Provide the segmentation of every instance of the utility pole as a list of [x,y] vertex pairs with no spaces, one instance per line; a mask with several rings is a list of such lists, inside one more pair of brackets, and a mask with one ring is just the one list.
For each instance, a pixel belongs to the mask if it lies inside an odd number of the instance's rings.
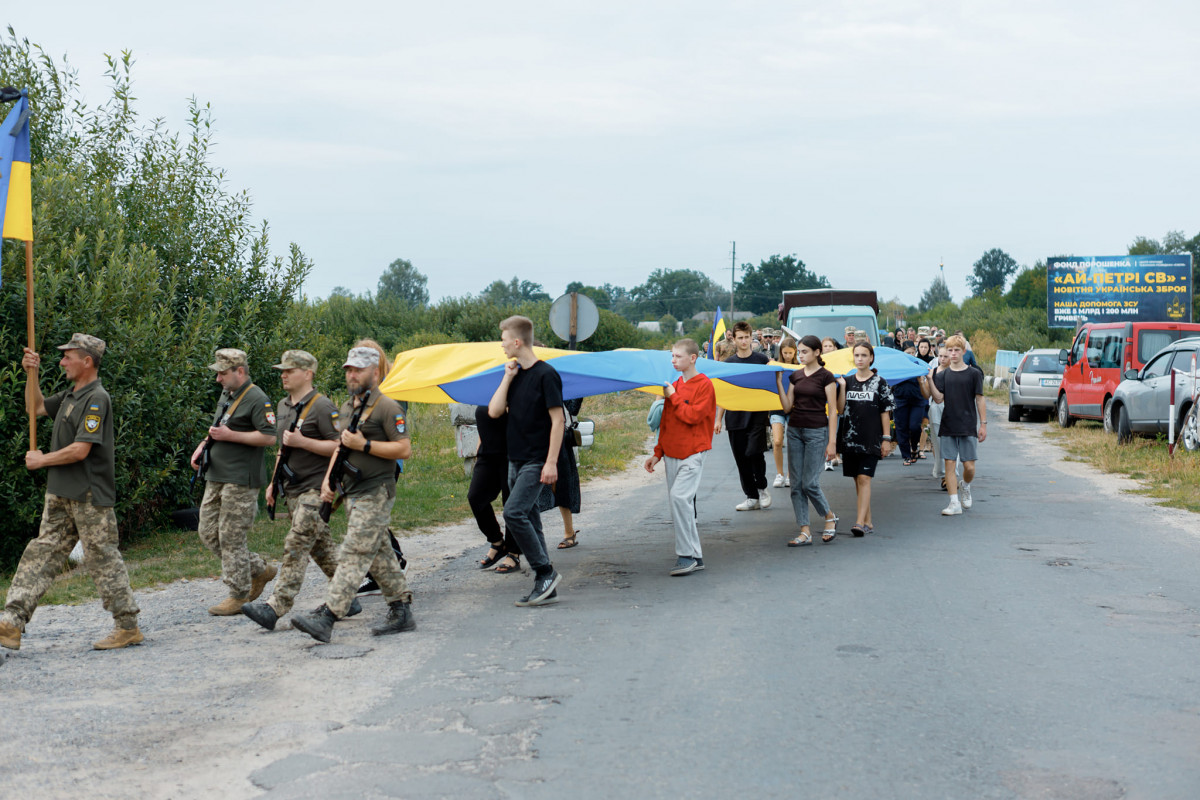
[[736,262],[736,240],[730,243],[732,247],[731,254],[731,276],[730,299],[729,307],[730,313],[730,320],[732,321],[732,316],[734,309],[734,289]]

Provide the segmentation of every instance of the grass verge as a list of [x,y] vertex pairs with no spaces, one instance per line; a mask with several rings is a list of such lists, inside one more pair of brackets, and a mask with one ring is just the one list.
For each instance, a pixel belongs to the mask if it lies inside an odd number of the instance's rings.
[[[397,499],[392,516],[393,528],[401,537],[435,525],[458,522],[471,516],[467,500],[469,478],[457,453],[448,407],[416,404],[410,408],[414,453],[397,484]],[[644,420],[653,398],[645,393],[630,391],[585,399],[580,417],[596,420],[596,440],[593,446],[580,451],[580,480],[621,472],[635,455],[646,452],[645,442],[650,432]],[[202,546],[195,531],[164,529],[143,537],[122,551],[134,590],[141,590],[183,579],[219,577],[220,562]],[[76,604],[97,598],[93,583],[82,566],[65,570],[42,599],[42,604]],[[283,513],[273,523],[261,512],[248,535],[250,547],[271,561],[279,561],[289,524]],[[347,527],[345,513],[336,513],[331,522],[334,539],[340,541]],[[0,575],[0,592],[7,593],[12,573]]]
[[1073,458],[1086,462],[1108,473],[1123,475],[1139,482],[1138,493],[1162,500],[1162,505],[1200,513],[1200,456],[1177,447],[1173,457],[1168,456],[1166,437],[1146,438],[1135,437],[1129,444],[1119,445],[1115,436],[1104,431],[1101,423],[1081,419],[1073,427],[1064,429],[1053,423],[1046,425],[1045,436],[1065,448]]

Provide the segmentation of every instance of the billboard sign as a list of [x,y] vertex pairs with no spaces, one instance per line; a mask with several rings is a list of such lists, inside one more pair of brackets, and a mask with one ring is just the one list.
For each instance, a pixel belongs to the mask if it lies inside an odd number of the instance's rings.
[[1192,258],[1191,254],[1176,255],[1135,255],[1096,257],[1058,257],[1047,259],[1047,307],[1049,327],[1074,327],[1083,322],[1192,322]]

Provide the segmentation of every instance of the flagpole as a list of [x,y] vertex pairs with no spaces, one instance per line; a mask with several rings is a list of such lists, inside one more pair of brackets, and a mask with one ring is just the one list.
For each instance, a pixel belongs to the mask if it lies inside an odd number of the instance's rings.
[[[26,321],[28,346],[31,350],[35,349],[34,342],[34,309],[33,302],[34,298],[33,287],[33,243],[28,239],[25,244],[26,288]],[[29,451],[37,450],[37,433],[36,412],[34,408],[29,408]],[[27,372],[27,381],[37,381],[36,369],[30,368]]]

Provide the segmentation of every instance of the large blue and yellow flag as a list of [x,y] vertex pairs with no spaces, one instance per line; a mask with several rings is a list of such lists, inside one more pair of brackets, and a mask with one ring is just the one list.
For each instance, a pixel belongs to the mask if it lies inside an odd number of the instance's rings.
[[[391,398],[413,402],[487,404],[499,383],[507,360],[498,342],[435,345],[400,353],[381,390]],[[552,365],[562,378],[564,400],[631,389],[659,395],[665,382],[673,382],[680,374],[672,368],[670,352],[629,349],[599,352],[584,352],[534,347],[534,354]],[[796,367],[782,364],[756,365],[700,359],[695,366],[712,380],[718,405],[728,410],[766,411],[781,409],[775,377]],[[923,363],[896,350],[880,359],[880,374],[891,382],[925,373]]]
[[22,91],[21,96],[0,127],[0,238],[9,238],[32,242],[33,236],[31,205],[31,158],[28,96],[26,91]]

